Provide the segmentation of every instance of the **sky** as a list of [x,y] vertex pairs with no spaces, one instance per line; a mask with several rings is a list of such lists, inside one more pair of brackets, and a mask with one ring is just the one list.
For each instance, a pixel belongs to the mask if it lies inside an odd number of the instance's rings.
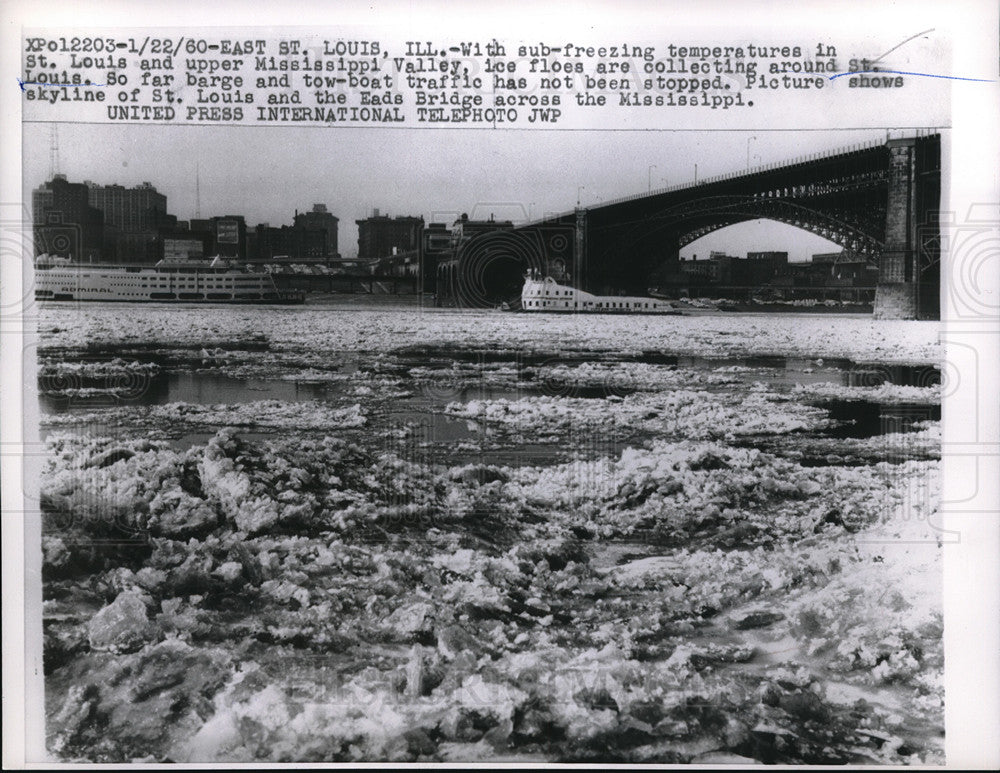
[[[432,129],[224,127],[58,124],[58,171],[72,181],[131,186],[148,181],[167,196],[168,211],[184,221],[196,216],[196,179],[200,179],[200,216],[243,214],[249,226],[291,224],[294,213],[323,202],[339,220],[339,251],[346,257],[357,255],[357,221],[378,209],[381,214],[422,216],[428,221],[452,222],[458,215],[523,221],[573,209],[578,197],[582,207],[593,207],[612,199],[731,172],[806,155],[834,151],[854,144],[885,139],[885,130],[795,131],[581,131]],[[839,250],[832,242],[792,227],[767,220],[724,228],[687,246],[681,255],[706,257],[712,249],[743,256],[748,250],[786,250],[792,260],[807,260],[813,253]],[[24,201],[30,202],[30,191],[52,176],[50,125],[26,123],[23,128]]]

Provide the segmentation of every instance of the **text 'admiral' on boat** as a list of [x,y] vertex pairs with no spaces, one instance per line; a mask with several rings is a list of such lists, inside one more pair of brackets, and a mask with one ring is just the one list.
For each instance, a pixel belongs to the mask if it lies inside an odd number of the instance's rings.
[[219,303],[296,304],[304,302],[305,295],[303,291],[278,289],[271,274],[239,266],[223,258],[200,259],[196,258],[164,259],[154,265],[94,264],[74,263],[69,258],[41,255],[35,261],[35,299],[42,301],[119,301],[143,303]]

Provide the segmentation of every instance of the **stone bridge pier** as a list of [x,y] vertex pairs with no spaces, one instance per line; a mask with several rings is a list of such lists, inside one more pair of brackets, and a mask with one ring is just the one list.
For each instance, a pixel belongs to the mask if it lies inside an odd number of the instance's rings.
[[929,228],[935,224],[933,214],[927,208],[939,199],[939,163],[936,175],[930,176],[924,171],[928,165],[926,159],[920,157],[925,148],[918,147],[916,137],[888,140],[889,158],[884,247],[879,258],[879,273],[875,299],[874,313],[875,319],[926,319],[939,317],[939,286],[940,268],[937,260],[928,260],[928,244]]

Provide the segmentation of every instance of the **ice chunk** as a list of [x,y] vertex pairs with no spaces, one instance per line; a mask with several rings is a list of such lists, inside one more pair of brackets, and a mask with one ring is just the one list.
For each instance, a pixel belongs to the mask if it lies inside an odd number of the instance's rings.
[[114,601],[97,612],[88,624],[88,638],[93,649],[126,652],[140,648],[152,633],[144,603],[139,594],[133,591],[124,591],[118,595]]

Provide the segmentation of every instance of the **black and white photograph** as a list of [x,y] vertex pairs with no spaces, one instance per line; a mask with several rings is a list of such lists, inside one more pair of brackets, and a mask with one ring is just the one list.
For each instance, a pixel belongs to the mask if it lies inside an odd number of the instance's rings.
[[[803,21],[802,9],[777,24],[739,10],[747,25],[638,4],[620,24],[596,25],[633,7],[586,3],[580,18],[538,14],[536,25],[483,15],[419,16],[411,5],[272,24],[51,22],[19,31],[20,176],[4,206],[4,349],[17,348],[21,481],[4,489],[5,560],[12,517],[19,518],[23,609],[14,610],[23,634],[26,755],[21,764],[307,763],[985,766],[995,759],[996,718],[963,719],[996,705],[995,633],[980,611],[995,595],[995,547],[995,379],[997,191],[969,189],[970,128],[953,117],[970,93],[996,100],[996,56],[974,71],[931,5],[905,20],[886,3],[872,11],[892,28]],[[952,655],[954,641],[987,649],[986,659]],[[20,262],[20,284],[11,288],[8,261]]]

